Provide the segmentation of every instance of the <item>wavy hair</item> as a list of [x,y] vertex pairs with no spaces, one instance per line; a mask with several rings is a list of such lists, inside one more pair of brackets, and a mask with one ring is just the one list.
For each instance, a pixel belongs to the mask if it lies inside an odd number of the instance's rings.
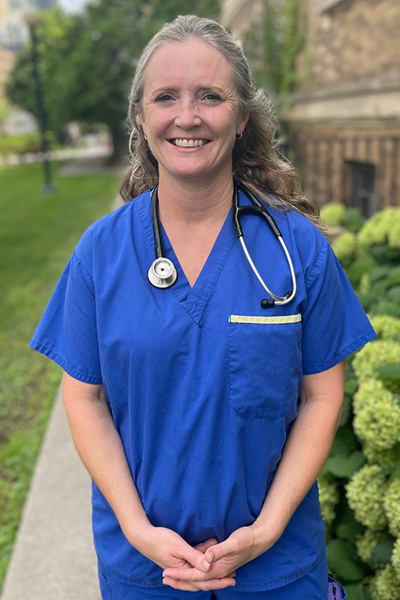
[[[298,177],[292,165],[279,151],[277,136],[278,124],[271,103],[263,91],[254,85],[248,63],[243,53],[240,43],[216,21],[191,15],[177,17],[174,21],[168,23],[152,38],[143,51],[137,65],[130,93],[128,114],[130,163],[121,187],[120,193],[125,203],[158,183],[158,164],[149,147],[137,118],[137,114],[142,102],[146,68],[154,52],[159,48],[171,42],[183,42],[188,39],[195,38],[213,47],[223,55],[231,66],[240,109],[244,113],[249,114],[249,120],[241,138],[236,140],[232,156],[233,176],[269,204],[282,209],[293,208],[315,223],[321,231],[325,229],[319,217],[319,208],[303,195]],[[274,195],[273,202],[267,195]]]

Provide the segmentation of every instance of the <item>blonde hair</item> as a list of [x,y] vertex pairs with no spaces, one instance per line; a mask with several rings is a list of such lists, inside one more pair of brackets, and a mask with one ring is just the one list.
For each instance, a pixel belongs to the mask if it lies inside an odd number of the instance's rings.
[[302,194],[299,179],[292,165],[280,153],[276,136],[278,125],[271,103],[262,90],[257,88],[252,81],[250,69],[239,42],[218,23],[212,20],[191,15],[177,17],[174,21],[165,25],[150,41],[145,48],[137,64],[129,98],[128,123],[130,131],[129,143],[130,165],[125,175],[120,192],[123,199],[128,201],[158,183],[158,163],[150,150],[137,118],[137,110],[143,98],[144,82],[146,67],[155,50],[171,42],[183,42],[188,39],[195,38],[215,48],[225,57],[231,66],[237,93],[241,114],[249,114],[249,120],[241,138],[236,140],[232,155],[233,167],[233,176],[257,195],[262,197],[268,204],[272,203],[267,194],[274,194],[274,207],[284,208],[293,208],[304,215],[316,224],[320,230],[325,230],[319,218],[319,208]]

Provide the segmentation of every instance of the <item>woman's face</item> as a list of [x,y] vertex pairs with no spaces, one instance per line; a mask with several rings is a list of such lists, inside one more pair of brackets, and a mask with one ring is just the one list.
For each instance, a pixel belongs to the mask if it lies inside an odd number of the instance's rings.
[[214,48],[197,39],[193,38],[183,42],[172,42],[157,49],[149,61],[145,71],[144,92],[138,115],[140,123],[147,138],[151,151],[158,162],[160,179],[169,178],[188,181],[217,179],[232,176],[232,152],[235,141],[236,134],[242,132],[247,122],[249,116],[240,114],[239,105],[231,68],[224,56]]

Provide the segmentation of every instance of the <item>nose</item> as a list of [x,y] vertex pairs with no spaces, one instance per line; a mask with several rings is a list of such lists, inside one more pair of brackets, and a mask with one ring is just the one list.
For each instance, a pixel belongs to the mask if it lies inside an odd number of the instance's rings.
[[197,126],[201,125],[201,119],[199,114],[198,109],[197,103],[191,100],[186,100],[179,103],[178,107],[178,111],[175,120],[175,124],[179,127],[183,129],[190,129]]

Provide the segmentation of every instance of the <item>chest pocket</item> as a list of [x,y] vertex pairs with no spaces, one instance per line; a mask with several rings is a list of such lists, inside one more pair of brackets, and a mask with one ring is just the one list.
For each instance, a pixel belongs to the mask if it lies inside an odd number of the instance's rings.
[[270,317],[254,317],[231,315],[229,324],[230,405],[240,417],[247,419],[294,417],[296,409],[299,379],[302,367],[301,350],[301,314]]

